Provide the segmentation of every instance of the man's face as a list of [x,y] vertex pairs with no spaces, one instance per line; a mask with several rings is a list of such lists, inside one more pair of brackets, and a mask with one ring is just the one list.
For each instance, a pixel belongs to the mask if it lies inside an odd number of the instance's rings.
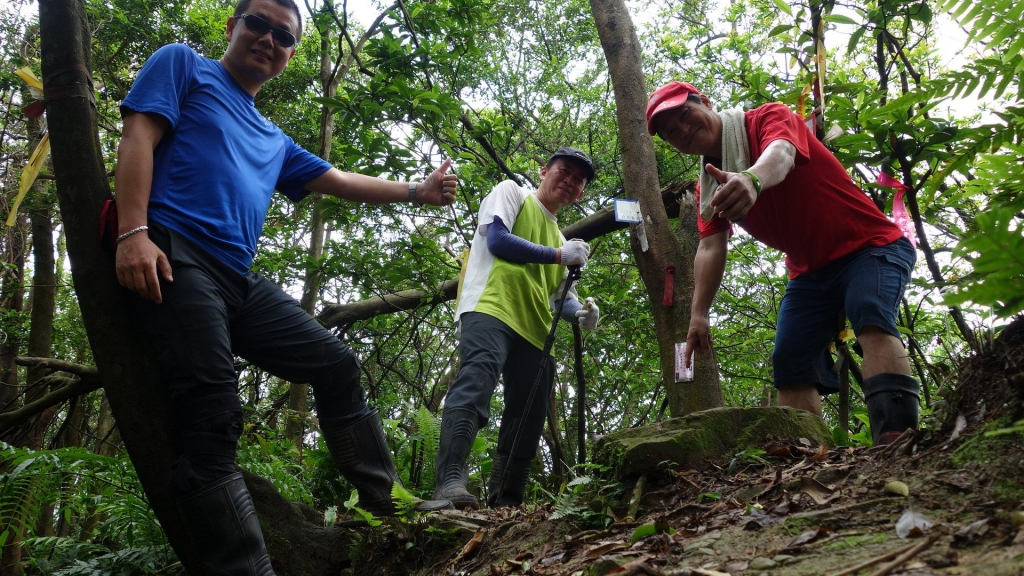
[[552,206],[556,207],[556,211],[577,201],[582,197],[587,181],[587,170],[578,162],[565,158],[556,158],[550,165],[541,168],[540,174],[542,182],[538,192],[538,197],[550,210]]
[[658,113],[653,120],[657,134],[676,149],[685,154],[705,155],[717,158],[721,156],[721,145],[722,123],[720,117],[713,111],[709,100],[702,96],[701,102],[687,101],[684,105]]
[[[295,52],[295,45],[285,47],[276,42],[271,31],[259,35],[251,30],[241,18],[230,17],[227,23],[226,37],[229,44],[222,59],[234,75],[249,86],[244,86],[248,89],[254,85],[257,90],[263,84],[281,73]],[[289,31],[293,36],[298,34],[298,23],[294,12],[289,8],[278,4],[272,0],[253,0],[245,13],[263,19],[271,25]]]

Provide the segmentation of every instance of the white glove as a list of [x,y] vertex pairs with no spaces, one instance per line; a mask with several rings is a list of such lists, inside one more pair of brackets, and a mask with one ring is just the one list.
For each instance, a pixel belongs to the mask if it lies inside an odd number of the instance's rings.
[[581,240],[572,239],[568,241],[560,247],[561,255],[561,259],[560,264],[567,266],[584,266],[589,258],[590,250],[589,245]]
[[575,313],[580,328],[587,330],[594,330],[597,326],[600,312],[598,307],[592,297],[587,297],[583,307]]

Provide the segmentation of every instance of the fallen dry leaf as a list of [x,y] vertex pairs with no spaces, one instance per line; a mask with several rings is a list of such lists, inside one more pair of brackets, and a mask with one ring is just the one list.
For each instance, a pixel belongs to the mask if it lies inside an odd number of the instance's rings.
[[958,530],[954,535],[954,541],[959,544],[967,544],[972,543],[982,538],[989,530],[989,519],[982,519],[971,523]]
[[655,556],[651,555],[645,555],[626,563],[608,572],[609,575],[623,573],[631,571],[634,567],[638,567]]
[[795,538],[786,545],[783,550],[790,550],[818,540],[831,534],[832,532],[831,528],[824,526],[819,526],[817,529],[804,532]]
[[478,530],[468,542],[463,547],[453,561],[453,563],[457,563],[477,549],[481,545],[486,530]]
[[811,456],[811,459],[817,462],[825,462],[828,458],[828,446],[822,444],[815,453],[815,454]]
[[539,563],[542,566],[549,566],[558,562],[562,561],[565,556],[564,552],[548,557],[543,558]]
[[801,478],[800,491],[806,494],[812,498],[816,504],[821,505],[828,503],[834,498],[835,491],[811,477],[806,476]]
[[617,550],[623,550],[627,547],[621,542],[601,542],[596,545],[588,549],[585,553],[585,557],[592,559],[596,558]]

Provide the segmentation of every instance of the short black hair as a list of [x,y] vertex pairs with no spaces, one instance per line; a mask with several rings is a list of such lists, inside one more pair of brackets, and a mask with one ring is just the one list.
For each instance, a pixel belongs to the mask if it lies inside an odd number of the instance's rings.
[[691,92],[687,96],[687,101],[691,101],[700,103],[701,101],[702,103],[701,96],[702,95],[695,93]]
[[[296,18],[298,29],[296,35],[296,40],[300,39],[302,34],[302,17],[299,8],[294,0],[272,0],[277,4],[292,10]],[[239,0],[235,7],[233,15],[237,17],[245,13],[250,7],[252,0]]]

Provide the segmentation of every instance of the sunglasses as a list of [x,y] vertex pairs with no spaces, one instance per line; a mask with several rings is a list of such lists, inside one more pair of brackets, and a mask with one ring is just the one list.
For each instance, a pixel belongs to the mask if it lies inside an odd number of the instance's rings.
[[293,46],[296,42],[295,36],[285,29],[274,26],[266,20],[258,16],[250,14],[243,14],[233,17],[243,21],[248,29],[258,36],[263,36],[268,32],[272,32],[272,36],[275,43],[285,48]]

